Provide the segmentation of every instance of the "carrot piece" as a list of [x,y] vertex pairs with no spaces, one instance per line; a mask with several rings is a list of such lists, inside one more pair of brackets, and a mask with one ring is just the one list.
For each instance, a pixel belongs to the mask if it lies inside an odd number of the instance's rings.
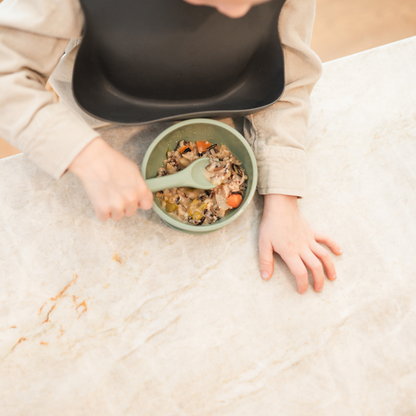
[[182,155],[184,153],[186,149],[189,149],[190,152],[192,150],[190,146],[186,145],[182,146],[181,146],[179,150]]
[[233,208],[237,208],[241,203],[243,198],[242,197],[240,194],[234,194],[230,195],[227,201],[227,204]]
[[196,141],[196,145],[199,153],[202,153],[206,151],[211,145],[211,143],[207,141]]

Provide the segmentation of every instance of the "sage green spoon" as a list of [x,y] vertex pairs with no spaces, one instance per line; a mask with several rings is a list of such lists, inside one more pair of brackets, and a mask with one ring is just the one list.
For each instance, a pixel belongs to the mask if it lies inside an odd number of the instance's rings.
[[190,187],[198,189],[212,189],[217,187],[205,178],[204,173],[205,169],[208,165],[210,160],[207,156],[203,158],[200,158],[191,163],[188,167],[174,174],[156,178],[146,179],[146,183],[151,192],[178,187]]

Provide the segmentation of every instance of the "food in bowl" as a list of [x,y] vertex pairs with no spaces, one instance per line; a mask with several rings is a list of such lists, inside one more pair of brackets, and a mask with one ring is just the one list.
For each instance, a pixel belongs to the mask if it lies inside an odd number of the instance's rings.
[[199,226],[182,221],[162,208],[160,200],[155,195],[153,209],[163,222],[175,230],[195,235],[200,235],[214,232],[228,226],[243,215],[249,206],[255,194],[258,177],[256,158],[246,139],[234,128],[220,121],[200,118],[182,121],[172,125],[158,135],[149,146],[144,156],[141,167],[143,178],[148,179],[156,177],[158,169],[163,166],[163,162],[167,157],[167,149],[176,149],[178,143],[182,140],[194,142],[206,140],[212,143],[220,143],[225,145],[242,163],[247,180],[243,200],[237,209],[228,210],[226,216],[215,223]]
[[193,142],[181,140],[175,150],[167,150],[167,157],[163,162],[163,166],[158,169],[157,177],[173,174],[187,167],[194,161],[202,157],[209,157],[210,161],[204,172],[205,177],[216,187],[210,190],[202,190],[185,187],[173,188],[157,192],[156,196],[159,200],[163,209],[183,222],[195,225],[202,225],[213,224],[226,215],[227,211],[238,208],[242,201],[247,184],[247,177],[241,163],[224,144],[212,144],[208,141],[199,141]]

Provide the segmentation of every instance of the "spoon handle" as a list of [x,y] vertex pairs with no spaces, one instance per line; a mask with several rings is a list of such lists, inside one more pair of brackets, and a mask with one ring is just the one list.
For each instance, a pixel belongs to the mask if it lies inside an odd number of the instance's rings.
[[185,169],[170,175],[155,178],[147,179],[146,184],[152,192],[178,187],[190,187],[200,189],[211,189],[215,187],[212,183],[205,178],[204,171],[210,160],[207,156],[203,158],[200,158],[193,162]]
[[154,192],[166,189],[183,186],[188,186],[184,183],[184,179],[180,172],[162,177],[147,179],[145,180],[146,184],[151,192]]

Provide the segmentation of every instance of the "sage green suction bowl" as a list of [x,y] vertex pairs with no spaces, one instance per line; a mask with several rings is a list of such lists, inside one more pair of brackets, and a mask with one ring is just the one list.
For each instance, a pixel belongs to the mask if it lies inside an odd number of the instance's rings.
[[256,190],[258,177],[256,160],[253,151],[243,136],[235,129],[221,122],[209,119],[193,119],[177,123],[164,131],[154,140],[148,149],[144,157],[141,168],[142,174],[145,179],[156,177],[157,171],[163,164],[167,151],[176,149],[178,143],[182,140],[195,142],[201,140],[206,140],[213,144],[224,144],[241,161],[246,174],[248,176],[247,187],[242,202],[238,208],[228,211],[224,218],[213,224],[197,226],[188,223],[184,223],[172,215],[168,214],[161,206],[160,202],[154,194],[154,198],[153,209],[165,223],[176,230],[191,234],[203,234],[215,231],[226,226],[239,217],[247,207],[251,201]]

